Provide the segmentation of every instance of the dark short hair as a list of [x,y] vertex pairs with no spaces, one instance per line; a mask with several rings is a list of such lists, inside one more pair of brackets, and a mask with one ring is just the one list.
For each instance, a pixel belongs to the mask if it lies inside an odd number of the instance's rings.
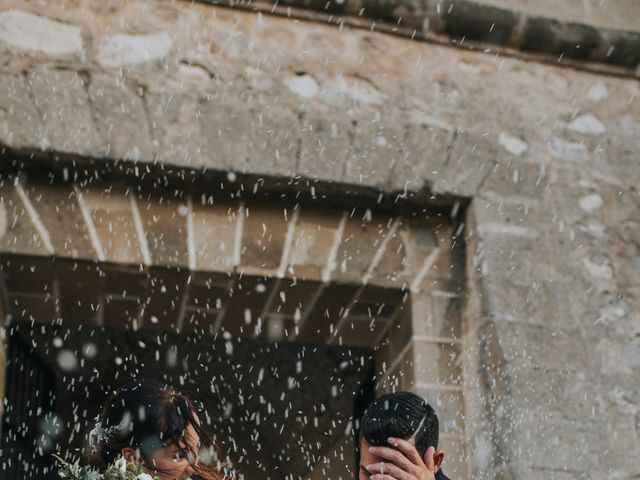
[[369,444],[376,446],[386,446],[388,437],[405,439],[414,438],[416,448],[419,454],[423,455],[430,446],[437,448],[439,436],[439,425],[437,416],[433,408],[422,398],[414,393],[402,391],[381,396],[368,406],[361,420],[360,426],[361,438],[366,439]]

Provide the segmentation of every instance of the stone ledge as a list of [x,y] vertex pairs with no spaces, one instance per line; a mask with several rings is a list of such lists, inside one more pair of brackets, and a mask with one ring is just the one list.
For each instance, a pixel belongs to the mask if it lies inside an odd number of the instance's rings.
[[[475,48],[494,46],[520,51],[527,54],[545,55],[550,60],[560,64],[564,61],[583,62],[602,64],[622,70],[628,75],[636,75],[640,60],[640,31],[615,29],[583,23],[527,14],[520,11],[471,0],[396,0],[353,0],[321,2],[313,0],[286,0],[277,3],[258,1],[235,2],[231,0],[200,0],[201,2],[230,7],[274,13],[290,17],[304,16],[304,10],[326,13],[328,23],[346,23],[366,26],[390,33],[460,46]],[[302,11],[292,13],[291,7]]]

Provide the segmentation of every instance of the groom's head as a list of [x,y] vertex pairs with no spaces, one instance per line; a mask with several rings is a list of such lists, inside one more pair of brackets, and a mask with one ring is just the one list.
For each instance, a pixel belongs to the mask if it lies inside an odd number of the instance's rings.
[[389,446],[387,438],[392,437],[407,440],[414,444],[419,455],[424,458],[429,447],[435,447],[434,464],[439,467],[444,457],[444,452],[437,449],[439,437],[439,425],[437,416],[433,408],[421,397],[413,393],[404,391],[381,396],[368,406],[360,422],[360,465],[366,465],[377,461],[368,450],[370,446]]

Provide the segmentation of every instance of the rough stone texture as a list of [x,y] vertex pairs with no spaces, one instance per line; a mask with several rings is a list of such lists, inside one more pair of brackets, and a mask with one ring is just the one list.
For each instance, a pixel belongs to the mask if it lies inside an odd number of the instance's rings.
[[1,193],[0,214],[0,230],[3,234],[0,240],[2,250],[7,252],[38,255],[46,255],[47,251],[32,222],[21,199],[16,192],[15,188],[8,179],[3,179],[0,184]]
[[[300,137],[300,150],[297,171],[304,176],[310,177],[327,176],[330,180],[339,181],[342,177],[347,159],[350,155],[353,141],[353,125],[351,121],[338,118],[326,118],[321,112],[305,115],[302,125],[302,131]],[[323,161],[316,161],[319,157]]]
[[166,192],[166,194],[153,192],[140,194],[137,201],[146,240],[152,261],[159,264],[177,266],[188,266],[187,225],[188,207],[184,199]]
[[97,55],[97,60],[99,64],[105,67],[119,67],[150,62],[161,59],[169,53],[172,45],[172,39],[167,33],[162,32],[145,35],[132,35],[120,33],[108,38],[101,44],[100,49]]
[[33,104],[29,90],[22,76],[18,74],[3,73],[0,76],[3,87],[0,93],[0,132],[5,146],[18,149],[23,147],[31,148],[35,146],[46,147],[46,141],[43,134],[44,128],[42,117]]
[[231,165],[243,168],[248,154],[247,137],[249,132],[246,127],[249,119],[249,111],[241,106],[237,110],[232,107],[227,111],[221,108],[217,100],[209,101],[186,94],[173,95],[173,93],[147,93],[147,106],[151,120],[153,140],[157,159],[163,163],[180,164],[196,167],[203,167],[221,169]]
[[102,254],[106,260],[113,262],[125,262],[142,263],[142,256],[138,238],[134,226],[134,219],[126,193],[122,189],[114,188],[108,188],[103,190],[95,189],[78,189],[82,197],[82,201],[91,219],[99,244],[95,253],[98,259]]
[[[534,2],[503,0],[349,0],[327,3],[304,0],[284,0],[283,4],[300,9],[317,10],[324,19],[331,23],[335,20],[334,15],[340,14],[339,20],[392,32],[402,29],[404,35],[439,42],[449,40],[453,43],[473,48],[504,47],[541,55],[546,61],[585,60],[612,65],[632,74],[640,59],[637,49],[640,44],[640,25],[636,20],[640,14],[640,7],[632,0],[619,0],[605,3],[583,2],[579,0],[563,2],[560,7],[549,0]],[[257,8],[264,11],[277,10],[268,2],[255,1],[242,4],[241,8]],[[234,7],[239,5],[229,1],[209,3],[221,3]],[[288,9],[278,13],[291,15]]]
[[340,218],[318,209],[303,209],[299,215],[297,223],[297,230],[292,242],[291,253],[288,268],[297,278],[322,278],[322,274],[327,265],[327,260],[340,222]]
[[67,56],[82,55],[83,49],[82,28],[76,25],[68,25],[55,20],[18,10],[8,10],[0,13],[0,41],[4,42],[15,49],[37,52],[52,56]]
[[206,198],[194,205],[193,215],[194,231],[194,245],[196,256],[196,265],[199,270],[228,270],[232,268],[234,261],[233,257],[237,219],[238,205],[232,202],[226,203],[215,202],[214,207],[207,205]]
[[99,137],[92,118],[92,111],[84,82],[79,72],[42,68],[33,70],[29,74],[29,85],[32,93],[35,106],[45,127],[43,135],[46,148],[57,151],[74,153],[84,155],[102,156],[104,152],[103,142]]
[[143,101],[134,89],[124,84],[123,80],[117,77],[97,74],[91,77],[91,82],[88,89],[94,120],[102,139],[107,143],[107,156],[117,158],[137,160],[153,158],[153,150],[146,111]]
[[[92,52],[82,63],[65,59],[49,60],[27,51],[3,53],[0,93],[0,143],[25,151],[46,149],[101,158],[138,158],[138,166],[160,160],[164,165],[239,171],[281,177],[300,175],[315,181],[332,181],[342,190],[357,186],[411,193],[427,187],[444,196],[463,196],[470,200],[465,219],[467,252],[464,345],[464,397],[470,471],[477,478],[632,478],[639,474],[640,436],[638,429],[640,369],[638,338],[640,332],[639,221],[640,87],[635,79],[604,76],[508,58],[413,42],[367,31],[295,22],[201,5],[135,1],[115,6],[109,15],[84,4],[65,11],[65,22],[87,27],[93,43],[121,31],[117,22],[135,18],[141,23],[127,34],[169,33],[174,43],[164,57],[120,68],[102,67]],[[36,254],[46,254],[15,195],[4,206],[5,217],[18,219],[21,236],[2,240],[6,252],[21,241]],[[11,3],[56,19],[63,8],[56,3]],[[187,263],[185,245],[175,242],[160,257],[179,266]],[[399,360],[409,389],[411,378],[426,382],[412,369],[413,349]],[[438,290],[451,292],[445,275],[424,280]],[[176,201],[167,212],[168,221],[184,226]],[[101,101],[98,92],[103,81],[117,89]],[[335,224],[327,220],[317,234],[330,236]],[[423,238],[425,256],[434,244]],[[306,265],[317,274],[321,265]]]
[[49,234],[52,245],[58,255],[63,256],[69,256],[73,258],[93,258],[95,254],[89,236],[76,196],[76,192],[63,186],[59,188],[47,188],[42,185],[30,185],[26,192],[28,196]]

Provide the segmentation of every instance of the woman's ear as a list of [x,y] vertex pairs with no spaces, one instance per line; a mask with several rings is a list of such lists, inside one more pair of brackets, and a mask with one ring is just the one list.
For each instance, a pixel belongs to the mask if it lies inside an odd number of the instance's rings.
[[136,463],[138,456],[138,454],[137,449],[135,449],[131,447],[126,447],[122,448],[121,453],[122,457],[128,462],[126,463]]

